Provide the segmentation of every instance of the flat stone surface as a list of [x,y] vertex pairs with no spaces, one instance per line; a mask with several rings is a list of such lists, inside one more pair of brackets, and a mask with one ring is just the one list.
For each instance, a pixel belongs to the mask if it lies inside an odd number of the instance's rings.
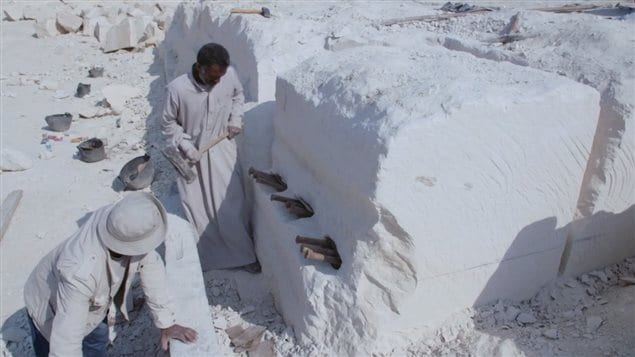
[[213,326],[209,304],[206,297],[205,288],[196,246],[196,234],[189,222],[175,215],[169,214],[168,219],[169,232],[166,241],[166,251],[165,255],[167,275],[170,286],[179,287],[172,290],[177,309],[177,323],[195,329],[199,336],[197,342],[192,344],[182,343],[176,340],[170,341],[170,356],[224,356],[225,353],[219,344]]
[[60,28],[66,33],[74,33],[78,31],[81,27],[83,23],[83,19],[80,17],[66,12],[62,12],[57,14],[57,23]]

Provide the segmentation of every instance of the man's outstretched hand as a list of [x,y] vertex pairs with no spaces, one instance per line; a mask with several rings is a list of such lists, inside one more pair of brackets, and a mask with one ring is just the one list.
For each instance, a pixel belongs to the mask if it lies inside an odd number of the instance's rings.
[[232,126],[228,126],[228,139],[230,139],[230,140],[241,133],[242,128]]
[[195,330],[176,324],[175,324],[165,329],[161,329],[161,336],[160,340],[161,346],[163,350],[167,351],[169,344],[170,339],[176,339],[183,342],[188,343],[194,342],[198,339],[198,334]]

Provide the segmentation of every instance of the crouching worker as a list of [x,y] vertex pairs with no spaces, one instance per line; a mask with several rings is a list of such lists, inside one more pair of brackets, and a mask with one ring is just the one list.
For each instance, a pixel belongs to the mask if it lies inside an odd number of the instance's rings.
[[117,203],[97,210],[77,232],[41,260],[28,279],[24,291],[25,303],[31,325],[36,356],[105,356],[109,341],[108,324],[114,324],[117,307],[128,320],[127,300],[135,272],[139,272],[141,283],[154,323],[161,331],[160,345],[166,350],[170,339],[174,338],[186,342],[193,342],[198,338],[195,330],[175,324],[175,314],[167,284],[165,269],[162,259],[155,250],[165,239],[167,228],[167,219],[165,210],[159,201],[148,193],[131,193]]

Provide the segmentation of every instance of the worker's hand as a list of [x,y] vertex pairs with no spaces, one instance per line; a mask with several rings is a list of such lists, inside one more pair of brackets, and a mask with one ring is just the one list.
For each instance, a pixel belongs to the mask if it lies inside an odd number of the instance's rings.
[[193,163],[199,162],[202,156],[202,155],[190,141],[185,139],[180,142],[179,146],[182,151],[185,155],[187,159]]
[[160,343],[163,350],[167,351],[169,344],[170,339],[176,339],[182,342],[189,343],[195,342],[198,337],[198,333],[193,329],[176,324],[175,324],[165,329],[161,329],[161,334]]
[[228,139],[230,139],[230,140],[241,133],[242,129],[238,127],[232,126],[228,126]]

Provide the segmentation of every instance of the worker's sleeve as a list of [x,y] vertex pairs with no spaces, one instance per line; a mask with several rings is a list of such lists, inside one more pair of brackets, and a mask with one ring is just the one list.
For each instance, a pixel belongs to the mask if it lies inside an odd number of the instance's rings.
[[161,329],[169,327],[176,323],[176,316],[174,304],[172,298],[167,282],[166,270],[163,262],[157,251],[152,251],[144,256],[139,263],[139,271],[142,288],[155,325]]
[[84,337],[88,316],[90,304],[90,289],[82,282],[75,279],[70,279],[66,278],[62,275],[59,282],[57,292],[57,301],[55,315],[53,321],[50,341],[50,352],[49,356],[56,357],[67,357],[82,356],[82,344]]
[[241,83],[236,73],[232,70],[232,74],[234,81],[234,88],[232,96],[232,106],[230,115],[228,125],[240,128],[242,128],[244,109],[244,99],[243,88]]
[[161,119],[161,130],[166,146],[178,147],[182,140],[184,131],[182,126],[178,121],[179,107],[178,94],[175,89],[168,85],[164,107]]

